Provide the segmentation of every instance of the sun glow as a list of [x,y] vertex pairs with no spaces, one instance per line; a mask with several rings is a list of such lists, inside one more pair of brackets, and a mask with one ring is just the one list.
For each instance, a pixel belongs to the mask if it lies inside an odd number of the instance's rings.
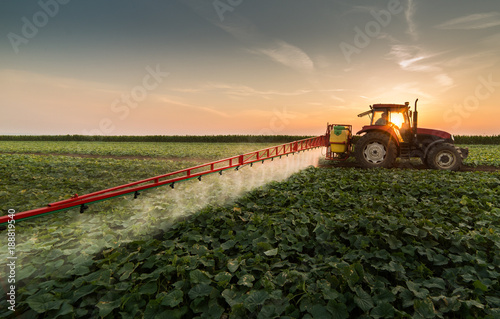
[[401,127],[404,122],[404,117],[402,113],[391,113],[390,118],[390,122],[394,124],[399,128],[401,128]]

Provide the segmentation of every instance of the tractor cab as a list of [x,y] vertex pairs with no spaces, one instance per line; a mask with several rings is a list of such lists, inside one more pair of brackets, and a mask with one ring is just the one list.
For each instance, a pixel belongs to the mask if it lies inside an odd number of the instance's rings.
[[[411,138],[411,132],[412,124],[410,107],[408,101],[404,104],[375,104],[370,107],[371,109],[358,115],[358,117],[362,117],[368,115],[370,120],[369,124],[364,126],[361,132],[377,129],[382,129],[385,131],[390,132],[401,142],[409,142]],[[383,128],[380,126],[386,126]]]

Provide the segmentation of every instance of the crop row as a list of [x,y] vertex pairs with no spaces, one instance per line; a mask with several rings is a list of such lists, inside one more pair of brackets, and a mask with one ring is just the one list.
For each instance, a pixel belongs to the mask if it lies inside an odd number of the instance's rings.
[[307,138],[308,136],[269,135],[214,135],[196,136],[192,135],[178,136],[164,136],[160,135],[146,136],[98,136],[76,135],[56,135],[34,136],[26,136],[0,135],[0,141],[75,141],[98,142],[170,142],[193,143],[278,143],[285,143]]
[[[500,315],[500,197],[500,173],[391,170],[326,169],[309,168],[280,183],[273,183],[250,192],[231,205],[208,207],[147,238],[109,247],[96,254],[74,242],[83,232],[72,227],[43,225],[33,229],[33,249],[40,247],[30,260],[32,265],[22,270],[18,309],[26,316],[41,314],[50,318],[93,317],[116,318],[153,317],[184,318],[193,317],[228,318],[307,318],[476,317],[495,318]],[[113,236],[113,229],[100,230],[89,235],[97,240]],[[124,205],[113,209],[112,214],[126,214]],[[155,206],[149,209],[161,210],[166,208]]]
[[[57,142],[49,141],[39,142],[27,141],[23,142],[19,141],[0,141],[0,153],[51,154],[72,154],[106,156],[118,156],[172,158],[191,158],[211,160],[224,158],[233,156],[272,146],[272,144],[259,143],[253,144],[234,144],[228,143],[224,144],[208,143],[168,143],[106,142]],[[463,163],[472,166],[500,166],[500,145],[461,145],[469,148],[469,156]]]
[[461,146],[468,147],[469,151],[469,156],[464,162],[465,165],[476,166],[491,166],[500,167],[500,145],[463,145]]
[[246,153],[271,146],[270,144],[255,143],[239,144],[223,143],[219,144],[213,143],[150,143],[128,142],[62,142],[46,141],[42,142],[24,141],[0,141],[0,152],[18,153],[59,154],[80,154],[112,156],[127,156],[150,157],[175,158],[220,159]]

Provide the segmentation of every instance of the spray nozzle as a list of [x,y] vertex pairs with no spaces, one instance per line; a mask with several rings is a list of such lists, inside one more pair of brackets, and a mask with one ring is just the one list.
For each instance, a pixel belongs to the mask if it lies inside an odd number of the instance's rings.
[[86,209],[87,210],[89,207],[86,205],[82,204],[80,207],[80,214],[84,213]]

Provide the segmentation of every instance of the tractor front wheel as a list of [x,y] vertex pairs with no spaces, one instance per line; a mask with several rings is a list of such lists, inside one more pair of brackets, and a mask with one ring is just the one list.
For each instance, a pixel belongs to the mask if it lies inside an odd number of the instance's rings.
[[355,154],[356,160],[362,167],[369,168],[374,168],[381,167],[388,168],[392,167],[397,155],[397,148],[394,141],[392,140],[390,136],[384,133],[376,132],[372,133],[368,133],[359,139],[355,146]]
[[427,162],[430,167],[435,169],[455,171],[459,170],[462,164],[462,160],[461,156],[455,146],[451,144],[447,143],[440,143],[432,147],[427,157]]

